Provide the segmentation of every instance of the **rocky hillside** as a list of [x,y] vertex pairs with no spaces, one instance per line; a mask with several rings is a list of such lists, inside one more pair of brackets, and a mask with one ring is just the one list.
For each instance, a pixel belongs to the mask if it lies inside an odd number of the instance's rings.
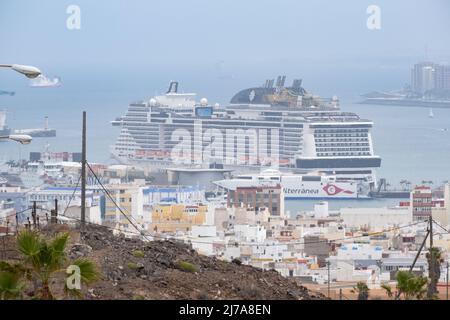
[[[268,299],[282,299],[295,300],[326,299],[323,295],[311,292],[291,279],[284,278],[275,271],[264,271],[250,266],[242,265],[237,260],[232,263],[201,255],[187,245],[177,241],[160,241],[146,242],[114,235],[109,230],[102,227],[89,226],[86,232],[80,237],[80,233],[65,226],[59,225],[58,231],[69,231],[71,235],[71,241],[68,247],[69,255],[73,258],[84,256],[94,260],[103,275],[103,279],[90,286],[89,290],[85,290],[85,299]],[[53,233],[57,230],[52,229],[43,232]]]

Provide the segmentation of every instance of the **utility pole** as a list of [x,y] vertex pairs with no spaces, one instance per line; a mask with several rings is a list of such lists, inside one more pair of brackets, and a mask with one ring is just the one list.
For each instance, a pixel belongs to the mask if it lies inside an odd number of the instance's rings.
[[330,272],[330,262],[328,259],[327,263],[328,273],[328,298],[330,298],[330,285],[331,281]]
[[82,137],[82,156],[81,177],[81,229],[84,230],[85,222],[86,189],[86,111],[83,111],[83,116]]
[[431,298],[435,293],[435,268],[434,270],[435,263],[434,259],[433,240],[433,220],[431,215],[430,213],[429,222],[430,243],[429,253],[430,251],[430,263],[429,270],[430,284],[430,288],[434,291],[428,290],[428,298]]
[[56,198],[54,201],[55,204],[53,205],[55,206],[54,209],[51,210],[51,216],[50,223],[53,224],[57,224],[58,207],[58,201]]
[[19,219],[17,211],[16,211],[15,216],[16,228],[16,232],[18,235],[19,229]]
[[449,283],[449,263],[447,260],[446,269],[446,300],[450,299],[449,298],[449,287],[448,289]]
[[[421,252],[425,245],[428,237],[430,234],[430,229],[428,229],[426,234],[420,247],[414,259],[414,260],[409,269],[409,273],[411,273],[412,272],[417,261],[419,257]],[[402,292],[399,290],[397,290],[397,294],[395,296],[395,300],[397,300],[399,299]]]
[[32,213],[33,225],[34,229],[36,229],[36,218],[37,210],[36,201],[33,201]]
[[55,224],[59,223],[58,222],[58,199],[55,199],[54,202],[54,210],[55,220]]

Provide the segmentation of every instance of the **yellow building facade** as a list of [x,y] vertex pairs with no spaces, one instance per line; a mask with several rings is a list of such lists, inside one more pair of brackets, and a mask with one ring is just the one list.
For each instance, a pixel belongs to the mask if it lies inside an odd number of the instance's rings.
[[205,223],[206,219],[207,206],[201,205],[169,204],[167,205],[160,205],[162,204],[154,206],[152,213],[152,222],[150,227],[151,231],[155,232],[170,233],[180,231],[186,232],[191,230],[193,225],[201,225]]

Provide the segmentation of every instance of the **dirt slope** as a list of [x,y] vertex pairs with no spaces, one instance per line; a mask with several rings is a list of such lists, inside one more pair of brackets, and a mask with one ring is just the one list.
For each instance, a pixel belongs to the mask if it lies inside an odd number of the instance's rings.
[[[94,260],[102,274],[102,279],[84,290],[86,299],[218,299],[296,299],[304,300],[315,299],[326,299],[323,295],[311,292],[291,279],[284,278],[275,271],[264,271],[250,266],[242,265],[237,261],[231,263],[198,254],[186,244],[176,241],[160,241],[146,242],[135,239],[129,239],[119,236],[115,236],[106,228],[94,226],[89,226],[81,237],[78,230],[71,229],[66,226],[60,225],[41,231],[50,235],[58,231],[69,231],[71,235],[68,251],[70,258],[87,257]],[[17,259],[17,254],[11,249],[9,257]],[[13,247],[14,240],[10,239],[8,247]]]

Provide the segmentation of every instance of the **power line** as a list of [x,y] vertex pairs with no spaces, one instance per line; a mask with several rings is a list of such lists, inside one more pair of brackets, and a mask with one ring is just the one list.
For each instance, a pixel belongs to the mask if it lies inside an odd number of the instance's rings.
[[63,214],[65,214],[69,207],[72,200],[73,199],[79,185],[81,178],[81,174],[78,178],[78,179],[72,194],[71,197],[70,197],[65,209],[64,208]]
[[103,185],[95,173],[92,169],[88,162],[86,162],[86,164],[91,172],[94,176],[97,181],[100,185],[101,187],[113,203],[115,206],[129,222],[141,235],[149,241],[151,241],[152,240],[148,239],[143,230],[140,230],[138,226],[134,224],[134,222],[129,218],[127,214],[125,214],[120,206],[118,206],[118,205],[109,192]]
[[[104,192],[111,200],[116,207],[120,210],[122,214],[126,215],[126,217],[134,220],[134,218],[131,213],[129,213],[124,207],[122,210],[121,206],[120,208],[114,199],[112,199],[111,191],[104,186],[89,164],[87,161],[86,163],[88,167],[88,168],[93,175],[98,184]],[[124,213],[123,212],[124,209],[126,212],[126,214]]]
[[[0,217],[0,221],[1,220],[11,217],[15,217],[14,216],[25,212],[32,209],[31,207],[25,209],[10,215],[4,217]],[[21,196],[26,195],[31,192],[36,191],[36,189],[41,187],[42,186],[46,184],[46,182],[43,182],[43,183],[37,186],[31,188],[22,194]],[[80,175],[77,185],[78,185],[79,181],[81,177]],[[16,197],[12,199],[19,198],[20,198],[20,196]],[[73,198],[73,195],[72,196]]]
[[[331,240],[327,239],[312,241],[304,240],[300,242],[298,241],[282,242],[270,244],[271,243],[239,243],[235,240],[234,245],[255,246],[275,246],[280,245],[305,244],[334,243],[356,239],[378,234],[389,232],[406,228],[426,222],[424,221],[419,221],[407,225],[395,227],[372,233],[354,236],[335,239]],[[146,230],[141,230],[137,225],[130,220],[129,214],[124,213],[122,209],[113,198],[109,192],[100,181],[87,162],[87,166],[94,176],[96,180],[103,190],[113,203],[114,205],[138,232],[137,233],[94,223],[90,223],[90,224],[122,232],[126,232],[132,234],[144,236],[148,240],[150,241],[145,234]],[[67,209],[78,187],[81,177],[80,175],[77,184],[66,208],[61,216],[76,220],[80,221],[82,220],[71,217],[65,215]],[[168,239],[179,239],[172,237],[165,237],[155,234],[150,233],[150,237],[167,240]],[[213,244],[218,242],[198,241],[188,239],[184,239],[192,243]],[[21,213],[31,209],[29,208],[18,213]],[[39,208],[42,210],[50,211],[44,208]],[[442,228],[448,232],[449,231],[439,225]],[[233,245],[233,241],[231,241],[231,245]]]
[[[114,231],[126,232],[127,233],[137,235],[141,235],[141,233],[129,231],[125,231],[121,229],[104,225],[99,224],[87,221],[85,223],[95,226],[100,227]],[[81,219],[65,215],[61,214],[57,216],[60,217],[60,216],[80,222],[81,222]],[[62,221],[65,221],[61,219],[59,219]]]
[[[274,244],[266,244],[252,243],[244,244],[242,245],[259,246],[268,246],[296,244],[305,244],[328,243],[334,243],[343,241],[347,241],[352,239],[363,238],[371,235],[394,231],[397,230],[410,227],[425,222],[423,221],[407,224],[409,225],[395,227],[377,232],[373,232],[370,234],[366,234],[354,236],[335,239],[331,240],[327,239],[312,241],[306,241],[298,242],[294,241],[286,242],[281,242]],[[109,190],[105,187],[96,174],[88,162],[86,164],[93,175],[95,179],[105,193],[115,206],[128,221],[139,233],[135,233],[127,231],[129,233],[143,236],[145,238],[150,241],[145,234],[145,230],[141,230],[136,224],[139,224],[129,212],[125,213],[121,207],[117,203],[112,196]],[[71,217],[65,215],[66,211],[69,206],[72,199],[78,187],[82,175],[80,175],[76,186],[73,192],[68,204],[66,208],[61,216],[62,216],[76,220],[78,219]],[[193,243],[212,244],[217,242],[198,241],[187,239],[189,242]],[[159,238],[167,240],[169,238],[149,233],[154,238]],[[96,224],[94,225],[106,227],[110,229],[119,231],[124,232],[124,230],[109,227],[102,225]],[[240,245],[236,241],[235,244]],[[135,222],[131,221],[132,218]]]
[[450,231],[445,228],[440,224],[433,219],[433,222],[438,226],[445,231],[445,232],[450,233]]
[[[102,188],[105,193],[109,193],[111,196],[112,192],[101,183],[99,179],[93,171],[89,164],[87,162],[88,168],[93,175],[94,175],[95,179],[96,182],[97,180],[97,184]],[[133,220],[135,224],[139,224],[139,223],[133,216],[126,208],[120,208],[127,214],[129,218]]]
[[[356,238],[367,237],[367,235],[360,235],[356,236],[348,237],[338,239],[330,240],[326,239],[313,241],[304,241],[300,242],[296,241],[287,242],[271,243],[239,243],[236,241],[230,241],[227,245],[237,245],[235,244],[246,246],[259,246],[263,247],[268,246],[288,245],[293,244],[307,244],[330,243],[337,242],[354,239]],[[145,230],[140,231],[137,233],[129,231],[125,231],[121,229],[98,224],[90,222],[85,222],[93,225],[121,232],[126,232],[132,234],[146,236],[142,233],[146,231]],[[396,227],[384,230],[376,233],[376,234],[381,233],[394,231],[420,224],[425,222],[422,221],[414,223],[408,225]],[[205,241],[198,241],[191,239],[182,239],[191,243],[212,244],[218,243],[217,242]],[[154,238],[168,240],[166,239],[170,239],[181,240],[173,237],[165,237],[160,235],[149,233],[150,236]],[[80,221],[82,220],[76,218],[63,215],[64,217],[75,220]]]
[[0,217],[1,220],[6,219],[10,217],[15,217],[15,216],[25,212],[32,209],[33,208],[28,208],[23,210],[22,210],[13,214],[2,217]]
[[[144,230],[140,230],[130,219],[127,215],[133,216],[130,214],[125,214],[122,209],[111,196],[110,192],[106,189],[90,166],[88,162],[86,162],[89,169],[94,176],[97,181],[116,207],[125,217],[136,230],[145,237]],[[366,237],[371,235],[357,235],[359,236],[347,237],[339,239],[329,240],[327,239],[315,241],[300,242],[296,242],[280,243],[276,245],[289,244],[306,244],[323,243],[321,242],[329,243],[334,242],[345,241],[351,239]],[[393,231],[409,227],[425,222],[419,221],[408,225],[396,227],[378,232],[373,232],[373,234],[376,234]],[[158,237],[168,239],[160,236],[154,235],[150,233],[150,237],[151,236],[155,238]],[[264,246],[260,244],[255,244],[247,244],[249,245]],[[198,243],[209,243],[202,241],[198,241]],[[210,242],[211,244],[215,242]],[[188,240],[192,242],[192,240]]]
[[30,193],[31,192],[35,191],[39,188],[45,185],[47,183],[45,182],[44,182],[39,185],[32,187],[28,190],[15,197],[10,198],[12,199],[21,198],[21,197]]

